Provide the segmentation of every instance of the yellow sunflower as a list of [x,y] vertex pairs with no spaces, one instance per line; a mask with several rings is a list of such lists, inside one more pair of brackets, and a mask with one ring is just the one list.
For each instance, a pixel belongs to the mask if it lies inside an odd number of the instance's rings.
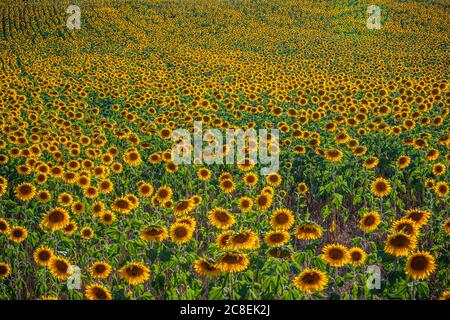
[[334,267],[341,267],[348,263],[349,261],[349,254],[348,249],[344,246],[340,244],[328,244],[323,248],[322,252],[322,256],[326,263]]
[[294,218],[293,213],[290,209],[278,209],[274,211],[270,219],[270,224],[273,229],[278,230],[286,230],[290,229],[294,222]]
[[293,281],[296,287],[300,290],[309,294],[316,292],[319,292],[324,290],[328,283],[328,276],[323,272],[317,269],[304,269],[299,275],[295,277]]
[[87,286],[86,285],[85,294],[87,299],[90,300],[112,300],[112,296],[109,290],[102,285],[98,284],[91,284]]
[[150,277],[150,269],[143,264],[141,263],[135,262],[131,262],[126,265],[119,270],[120,277],[124,279],[128,284],[134,285],[138,285],[143,283],[149,279]]
[[429,277],[431,273],[433,273],[436,269],[436,265],[434,257],[428,252],[420,251],[422,252],[417,252],[409,256],[406,263],[405,269],[405,273],[411,277],[416,280],[420,280]]

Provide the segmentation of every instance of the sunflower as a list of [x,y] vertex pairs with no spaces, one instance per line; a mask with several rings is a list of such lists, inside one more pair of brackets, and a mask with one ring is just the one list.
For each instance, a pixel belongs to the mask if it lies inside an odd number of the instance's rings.
[[406,218],[402,218],[394,222],[392,228],[394,232],[403,232],[414,237],[417,237],[419,233],[419,228],[417,224],[411,219]]
[[129,214],[130,212],[133,208],[132,203],[127,199],[123,197],[115,199],[111,207],[112,210],[116,212],[118,212],[122,214]]
[[157,190],[156,195],[157,198],[160,203],[163,203],[171,199],[173,194],[173,192],[171,188],[166,186],[162,186],[164,187],[161,187]]
[[83,227],[80,231],[81,236],[84,240],[88,240],[92,238],[94,236],[94,232],[92,228],[90,227]]
[[447,183],[443,181],[439,182],[437,182],[434,188],[436,194],[440,197],[445,197],[449,192],[449,188]]
[[50,201],[51,199],[51,195],[49,191],[47,190],[39,190],[36,195],[37,200],[41,203],[46,203]]
[[131,166],[137,166],[141,164],[142,162],[142,160],[140,154],[136,150],[132,150],[130,151],[125,153],[122,159],[125,163]]
[[403,155],[397,159],[397,163],[396,163],[398,168],[400,169],[404,169],[408,167],[411,161],[411,158],[407,156]]
[[264,194],[268,195],[272,197],[274,197],[275,193],[275,191],[272,186],[267,186],[265,187],[261,190],[260,194]]
[[53,231],[62,229],[67,226],[70,221],[69,213],[66,209],[58,207],[56,207],[47,212],[43,218],[41,222],[43,225]]
[[67,259],[63,258],[64,257],[53,256],[47,265],[50,271],[53,276],[60,280],[66,281],[73,273],[74,271],[70,266],[70,264]]
[[11,268],[9,264],[3,263],[0,262],[0,280],[5,278],[9,276],[11,272]]
[[175,223],[171,226],[170,231],[170,236],[173,242],[177,244],[183,244],[187,242],[192,238],[193,232],[194,230],[186,224],[182,223]]
[[291,210],[287,209],[278,209],[273,212],[273,213],[270,219],[270,224],[273,229],[278,230],[286,230],[290,229],[294,222],[294,218],[293,213]]
[[175,223],[180,223],[187,224],[190,228],[195,229],[196,225],[196,221],[195,218],[187,216],[185,216],[176,219]]
[[153,193],[154,189],[152,185],[149,183],[144,183],[146,182],[139,184],[138,189],[139,194],[143,197],[148,198],[150,198]]
[[100,216],[101,214],[105,209],[105,204],[101,201],[97,201],[92,204],[92,212],[94,216]]
[[36,263],[41,266],[47,266],[52,258],[54,257],[54,253],[53,250],[47,247],[39,247],[39,248],[35,250],[33,256]]
[[363,167],[367,169],[372,169],[376,167],[379,163],[379,159],[376,157],[373,156],[366,159],[365,160],[363,164]]
[[385,252],[386,252],[397,257],[400,256],[407,256],[412,250],[416,248],[417,242],[416,238],[412,236],[402,232],[396,232],[390,235],[389,235],[386,241],[385,246]]
[[435,176],[439,176],[445,173],[446,171],[446,166],[442,163],[438,163],[432,166],[432,172]]
[[359,222],[360,228],[362,231],[367,232],[371,232],[375,230],[377,228],[381,221],[381,217],[380,216],[377,212],[373,211],[364,214],[364,215]]
[[279,174],[275,173],[270,173],[270,174],[266,176],[266,180],[267,184],[273,187],[279,186],[281,184],[282,180],[281,176]]
[[214,226],[220,229],[227,229],[236,222],[235,221],[234,217],[226,210],[222,208],[216,208],[210,211],[209,211],[208,215],[211,222]]
[[211,262],[206,259],[202,258],[200,259],[199,259],[195,262],[194,267],[195,271],[202,276],[208,276],[212,277],[217,276],[220,274],[220,269],[217,268],[214,263]]
[[427,153],[425,157],[425,159],[429,161],[433,161],[437,159],[439,156],[439,151],[436,149],[430,149]]
[[222,191],[227,193],[231,193],[235,189],[235,185],[233,181],[230,179],[225,179],[221,181],[219,186]]
[[111,265],[105,262],[95,262],[90,266],[89,270],[92,277],[92,278],[97,279],[104,279],[108,277],[112,269]]
[[344,246],[340,244],[328,244],[323,248],[322,252],[322,256],[326,263],[334,267],[341,267],[348,263],[349,261],[349,254],[348,249]]
[[405,273],[411,277],[416,280],[420,280],[429,277],[431,273],[433,273],[436,269],[436,265],[434,257],[428,252],[420,251],[422,252],[417,252],[409,256],[406,263],[405,269]]
[[77,201],[72,204],[71,209],[74,214],[80,214],[84,212],[85,207],[83,203],[79,201]]
[[97,188],[92,186],[83,189],[83,193],[86,198],[93,199],[98,197],[99,196],[99,192]]
[[215,267],[222,271],[223,272],[232,272],[230,273],[238,272],[242,271],[248,268],[249,262],[248,256],[246,254],[232,253],[224,253],[219,259]]
[[295,231],[295,237],[300,240],[315,240],[321,237],[323,232],[322,229],[317,224],[313,223],[300,223],[302,224],[298,225]]
[[28,232],[25,228],[17,226],[13,227],[12,227],[9,233],[9,239],[17,243],[23,242],[27,237],[28,236]]
[[332,149],[325,152],[325,158],[329,161],[334,162],[338,162],[342,159],[343,155],[342,151],[341,151],[337,149]]
[[257,235],[252,231],[243,231],[232,235],[229,240],[229,245],[230,249],[239,250],[243,249],[243,250],[247,249],[248,250],[257,249],[259,246],[259,240]]
[[407,210],[407,211],[404,217],[405,219],[409,219],[413,221],[416,225],[416,226],[420,228],[421,227],[427,223],[431,215],[431,213],[427,210],[422,210],[415,208],[414,208]]
[[268,209],[269,209],[272,204],[273,198],[271,195],[267,194],[261,194],[257,196],[255,200],[255,204],[258,211],[265,211]]
[[391,189],[391,186],[388,180],[385,179],[380,177],[381,178],[377,178],[371,185],[371,191],[375,196],[382,197],[386,196],[390,193]]
[[90,300],[112,300],[112,296],[109,290],[103,286],[99,284],[91,284],[87,286],[86,285],[85,294],[87,299]]
[[289,250],[281,248],[272,248],[268,251],[268,255],[269,255],[272,257],[280,259],[287,258],[291,258],[291,260],[293,256],[292,254]]
[[10,228],[9,224],[6,219],[0,218],[0,234],[8,234],[10,232]]
[[197,175],[200,180],[207,181],[211,178],[211,171],[209,169],[205,168],[200,168],[197,173]]
[[64,234],[67,236],[72,236],[78,229],[78,227],[76,223],[72,221],[71,221],[62,229]]
[[126,265],[119,270],[120,277],[124,279],[128,284],[134,285],[138,285],[143,283],[149,279],[150,277],[149,272],[150,274],[150,269],[144,265],[145,264],[135,262],[131,262]]
[[22,183],[16,187],[14,191],[17,198],[22,201],[28,201],[34,198],[36,194],[36,189],[34,185],[29,183]]
[[140,238],[145,241],[150,242],[160,242],[167,238],[168,234],[166,228],[157,226],[148,226],[143,228],[142,228],[140,232]]
[[266,234],[264,238],[266,244],[270,247],[278,247],[282,246],[288,242],[290,238],[290,236],[288,232],[282,230],[280,231],[271,231]]
[[445,230],[448,235],[450,235],[450,218],[448,219],[442,224],[442,228]]
[[300,290],[309,294],[317,292],[323,291],[328,283],[328,276],[323,272],[317,269],[304,269],[299,275],[295,277],[293,281],[296,287]]
[[136,209],[139,205],[139,198],[134,195],[130,193],[127,193],[124,198],[131,204],[131,208],[134,209]]
[[302,182],[300,183],[298,183],[297,187],[297,191],[298,193],[303,195],[307,193],[308,192],[308,188],[306,184],[307,183]]
[[57,296],[53,296],[45,295],[47,296],[42,296],[38,299],[41,300],[59,300]]
[[100,218],[100,222],[106,225],[111,225],[116,219],[116,217],[114,213],[108,210],[104,210],[99,217]]
[[203,200],[201,196],[199,195],[194,195],[191,199],[194,205],[197,206],[200,204],[201,204],[202,200]]
[[231,244],[230,240],[232,236],[233,235],[231,231],[224,231],[217,237],[216,242],[216,244],[219,249],[223,250],[227,250],[231,248]]
[[426,188],[430,189],[434,189],[435,185],[435,181],[432,179],[426,179],[424,184]]
[[349,256],[349,263],[355,265],[359,265],[363,264],[366,258],[366,254],[361,248],[355,247],[353,247],[348,250]]
[[239,199],[239,208],[243,213],[252,210],[253,205],[253,201],[251,198],[244,196]]
[[188,199],[189,200],[181,200],[176,203],[173,209],[175,215],[186,215],[192,212],[192,211],[195,207],[192,201]]
[[248,186],[252,186],[256,185],[258,181],[258,176],[253,173],[248,173],[244,175],[243,180],[244,184]]
[[100,193],[107,194],[111,193],[113,190],[114,186],[113,182],[109,179],[102,179],[98,184],[98,189]]
[[450,291],[446,290],[448,291],[443,292],[440,298],[440,300],[450,300]]

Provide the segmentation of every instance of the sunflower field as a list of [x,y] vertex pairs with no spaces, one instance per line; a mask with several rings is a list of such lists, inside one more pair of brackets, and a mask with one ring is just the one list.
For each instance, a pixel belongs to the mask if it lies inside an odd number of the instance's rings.
[[[449,32],[449,1],[261,0],[1,0],[0,11],[0,300],[58,299],[63,300],[163,300],[246,299],[251,300],[362,299],[450,299],[447,241],[450,234],[450,209]],[[177,164],[173,161],[174,131],[181,128],[194,132],[195,121],[210,129],[278,129],[279,137],[268,137],[271,152],[279,157],[279,170],[262,176],[260,163],[226,164]],[[381,8],[381,28],[372,29],[367,26],[371,4]],[[69,5],[80,7],[80,28],[68,28]],[[232,145],[224,145],[225,154]]]

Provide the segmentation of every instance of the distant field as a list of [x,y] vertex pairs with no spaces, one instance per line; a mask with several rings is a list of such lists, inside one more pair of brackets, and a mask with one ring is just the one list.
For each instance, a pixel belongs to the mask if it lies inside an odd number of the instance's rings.
[[[367,28],[367,8],[373,1],[216,0],[126,1],[25,1],[9,0],[0,2],[0,299],[288,299],[449,299],[447,242],[450,234],[449,205],[450,126],[449,115],[449,1],[376,1],[381,10],[381,29]],[[198,122],[206,129],[278,129],[279,136],[265,137],[270,152],[280,160],[280,169],[266,176],[261,173],[262,163],[228,164],[176,164],[172,153],[177,129],[199,132]],[[81,9],[80,29],[68,30],[66,9],[73,3]],[[228,152],[235,145],[206,136],[203,140]],[[261,140],[250,140],[245,152],[262,146]]]

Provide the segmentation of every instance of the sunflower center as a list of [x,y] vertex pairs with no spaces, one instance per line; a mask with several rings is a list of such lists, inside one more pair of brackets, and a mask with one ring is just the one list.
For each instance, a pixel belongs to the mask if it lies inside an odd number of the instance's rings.
[[60,272],[63,273],[67,273],[68,269],[68,265],[64,261],[58,260],[57,260],[55,264],[56,269]]
[[20,189],[20,193],[24,195],[27,195],[31,193],[32,192],[32,188],[30,186],[26,185],[27,186],[22,186]]
[[334,248],[329,251],[329,256],[334,260],[339,260],[343,258],[344,254],[342,250],[337,248]]
[[223,223],[228,222],[230,218],[227,213],[222,211],[217,211],[215,215],[216,219]]
[[57,223],[63,221],[64,219],[64,214],[60,211],[54,211],[49,214],[49,221],[53,223]]
[[308,272],[310,273],[305,274],[302,279],[305,283],[310,284],[310,285],[318,283],[320,281],[320,277],[317,273],[313,272]]
[[178,238],[182,238],[186,236],[188,232],[186,228],[184,227],[179,227],[175,230],[175,234]]
[[157,228],[150,228],[145,231],[146,234],[152,236],[160,235],[162,232],[162,230]]
[[371,216],[366,217],[364,220],[364,225],[369,226],[373,225],[375,222],[375,217],[371,215]]
[[227,255],[222,258],[222,261],[228,264],[238,264],[240,260],[240,258],[239,256],[231,255]]
[[238,243],[244,243],[248,241],[249,237],[248,235],[244,234],[239,234],[233,237],[233,242]]
[[39,258],[41,261],[45,261],[49,260],[50,256],[50,253],[47,251],[41,251],[39,254]]
[[386,191],[387,187],[385,183],[383,182],[378,182],[375,187],[378,192],[382,192]]
[[270,236],[270,239],[271,241],[277,243],[285,241],[283,240],[285,239],[283,234],[281,233],[275,233]]
[[96,265],[95,270],[95,272],[100,274],[105,272],[106,271],[106,267],[104,265],[100,264],[98,265]]
[[401,248],[407,247],[410,243],[409,239],[405,236],[403,235],[399,235],[395,237],[391,240],[391,243],[394,247]]
[[94,289],[94,295],[95,295],[97,299],[99,299],[103,300],[107,298],[107,294],[106,293],[103,289],[97,287],[95,288]]
[[3,265],[0,265],[0,275],[3,275],[7,273],[7,267]]
[[275,221],[279,224],[283,224],[287,223],[289,219],[287,215],[283,213],[276,215]]
[[143,273],[143,269],[137,266],[131,266],[126,269],[127,273],[132,276],[135,277],[141,276]]
[[426,270],[428,266],[429,263],[427,258],[423,256],[415,256],[411,261],[411,268],[418,271]]

